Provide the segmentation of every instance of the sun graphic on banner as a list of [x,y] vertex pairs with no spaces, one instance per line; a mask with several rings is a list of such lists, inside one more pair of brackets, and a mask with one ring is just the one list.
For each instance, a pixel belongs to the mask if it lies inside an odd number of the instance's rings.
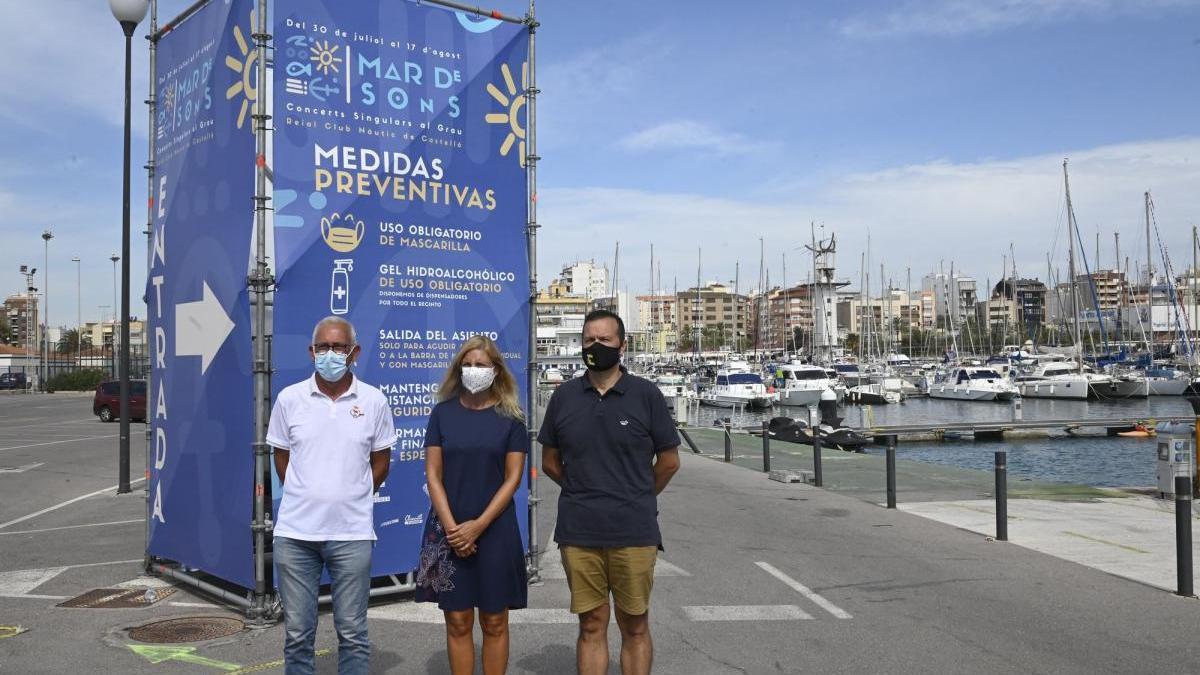
[[309,60],[316,62],[316,69],[327,75],[339,72],[339,68],[338,64],[342,62],[341,58],[337,56],[337,47],[326,41],[324,42],[315,42],[310,49],[312,55]]
[[165,92],[163,96],[163,106],[169,111],[174,109],[176,98],[176,91],[175,87],[170,87]]
[[[257,79],[254,64],[258,57],[258,50],[251,51],[240,26],[234,26],[233,35],[242,58],[240,60],[230,53],[225,56],[225,65],[236,73],[240,75],[240,79],[226,90],[226,100],[232,100],[240,94],[244,94],[241,104],[236,126],[242,129],[248,110],[257,97]],[[250,13],[250,26],[255,24],[255,11]]]
[[528,88],[528,62],[521,66],[521,92],[520,96],[508,65],[502,63],[501,72],[507,93],[503,92],[493,83],[487,83],[487,91],[506,111],[499,113],[489,113],[484,116],[487,123],[508,125],[510,129],[500,147],[500,156],[508,156],[515,143],[518,145],[517,158],[519,165],[524,169],[526,156],[525,130],[522,125],[523,118],[520,112],[526,103],[524,93]]

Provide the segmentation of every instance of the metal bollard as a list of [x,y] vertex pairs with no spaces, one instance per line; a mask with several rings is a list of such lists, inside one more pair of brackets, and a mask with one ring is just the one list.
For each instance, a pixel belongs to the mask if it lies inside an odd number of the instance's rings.
[[1191,521],[1192,513],[1191,480],[1190,476],[1175,476],[1177,573],[1177,595],[1185,597],[1193,597],[1193,573]]
[[1006,451],[995,451],[995,489],[996,511],[996,533],[995,540],[1000,541],[1007,541],[1007,466]]
[[724,462],[728,463],[731,462],[732,442],[730,429],[730,425],[727,421],[724,425]]
[[767,421],[762,421],[762,441],[763,463],[763,471],[768,474],[771,470],[770,447],[769,424]]
[[897,435],[886,435],[887,448],[886,455],[887,477],[887,509],[896,509],[896,471],[895,456],[897,439]]
[[822,464],[821,458],[822,448],[822,443],[816,429],[813,429],[813,456],[814,478],[814,485],[818,487],[823,487]]

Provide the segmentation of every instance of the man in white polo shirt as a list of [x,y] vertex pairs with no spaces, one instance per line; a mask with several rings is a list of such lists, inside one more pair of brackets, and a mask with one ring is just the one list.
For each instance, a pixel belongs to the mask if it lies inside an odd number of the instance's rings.
[[331,583],[340,675],[368,673],[370,651],[366,616],[369,596],[371,556],[375,538],[373,527],[373,494],[387,477],[396,436],[392,415],[385,396],[379,390],[357,379],[349,369],[360,352],[351,323],[332,315],[317,323],[309,350],[315,364],[315,376],[285,388],[274,403],[266,441],[274,447],[274,464],[283,486],[282,502],[274,526],[274,556],[285,623],[285,668],[287,675],[308,675],[314,672],[314,652],[319,586],[323,569],[328,571]]

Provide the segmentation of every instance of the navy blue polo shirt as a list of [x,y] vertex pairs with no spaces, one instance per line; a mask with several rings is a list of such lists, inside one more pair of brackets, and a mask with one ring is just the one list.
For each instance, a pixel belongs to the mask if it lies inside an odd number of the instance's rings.
[[653,461],[657,453],[679,447],[680,440],[662,394],[653,383],[622,370],[621,378],[602,396],[586,375],[562,383],[551,396],[538,437],[539,443],[558,450],[563,466],[555,540],[561,545],[603,548],[658,545],[662,542],[657,521],[657,503],[654,491]]

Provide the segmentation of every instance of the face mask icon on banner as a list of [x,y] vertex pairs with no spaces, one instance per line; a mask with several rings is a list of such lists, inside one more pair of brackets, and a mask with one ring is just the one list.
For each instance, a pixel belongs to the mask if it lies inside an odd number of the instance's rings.
[[329,247],[335,251],[345,253],[355,250],[361,242],[365,234],[365,223],[348,214],[344,217],[339,214],[334,214],[328,218],[323,217],[321,221],[321,233],[324,240]]

